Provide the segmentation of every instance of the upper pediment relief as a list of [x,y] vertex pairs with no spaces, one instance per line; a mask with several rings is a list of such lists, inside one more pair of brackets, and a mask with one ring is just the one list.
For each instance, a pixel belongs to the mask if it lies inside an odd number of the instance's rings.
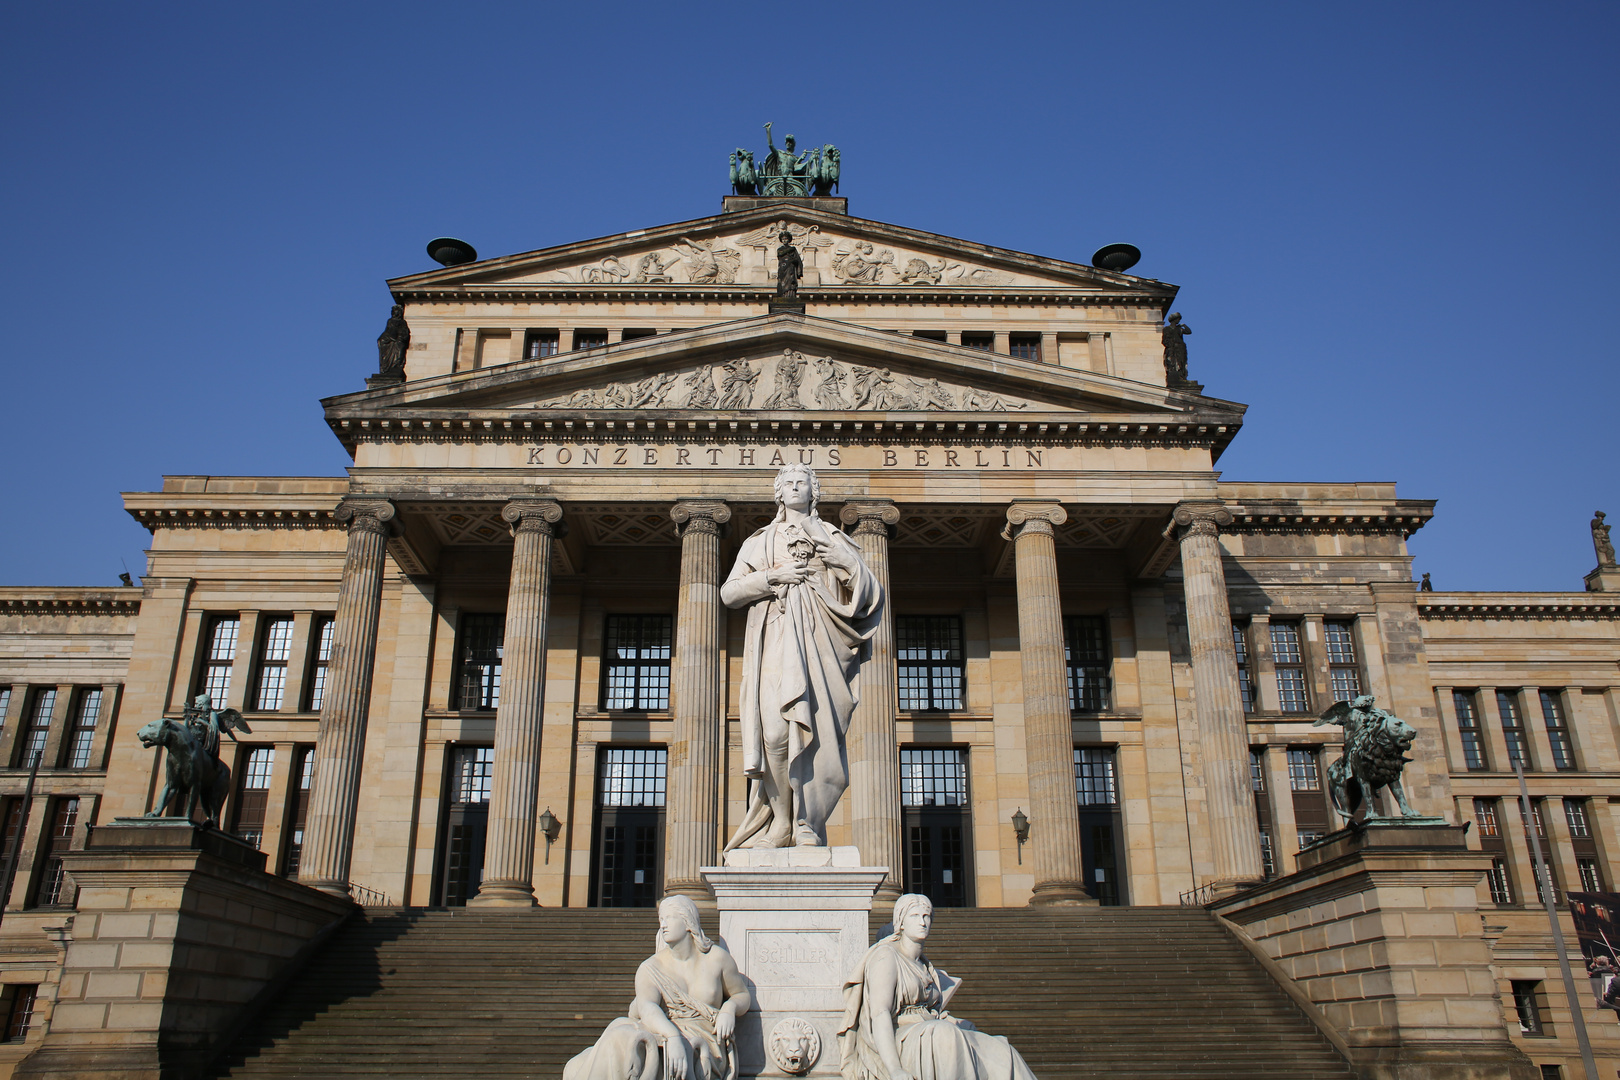
[[1175,286],[1087,266],[1000,249],[915,230],[797,207],[773,208],[730,214],[461,266],[391,281],[396,292],[449,288],[628,286],[646,288],[715,287],[773,289],[779,233],[786,228],[804,260],[804,289],[965,290],[1034,288],[1096,291],[1103,294],[1175,295]]

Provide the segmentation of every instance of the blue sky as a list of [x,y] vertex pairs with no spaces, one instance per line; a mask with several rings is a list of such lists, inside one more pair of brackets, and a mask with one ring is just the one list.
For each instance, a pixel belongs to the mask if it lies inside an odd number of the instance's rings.
[[9,60],[0,74],[0,197],[9,251],[0,268],[6,419],[0,430],[0,584],[113,584],[122,562],[141,574],[146,533],[122,511],[118,491],[155,489],[164,473],[338,475],[348,459],[322,422],[318,398],[362,388],[388,308],[385,278],[433,268],[422,247],[433,235],[460,235],[490,257],[717,212],[731,147],[763,145],[761,125],[841,147],[852,214],[1084,263],[1101,244],[1124,240],[1144,250],[1138,273],[1180,284],[1193,374],[1214,395],[1250,404],[1246,427],[1220,464],[1228,479],[1398,481],[1401,496],[1441,500],[1411,549],[1440,589],[1577,589],[1595,562],[1586,525],[1595,507],[1620,515],[1616,459],[1616,63],[1620,7],[1613,4],[551,4],[8,4],[0,20]]

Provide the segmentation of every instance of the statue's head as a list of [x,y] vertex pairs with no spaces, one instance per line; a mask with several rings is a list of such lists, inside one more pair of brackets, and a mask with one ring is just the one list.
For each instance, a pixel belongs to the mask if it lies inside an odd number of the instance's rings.
[[790,244],[792,240],[792,235],[790,231],[786,229],[783,229],[779,236],[780,241],[785,244]]
[[194,707],[199,710],[206,711],[210,710],[211,706],[211,697],[209,693],[205,692],[196,695],[193,702]]
[[789,507],[814,516],[818,505],[820,496],[819,481],[813,469],[803,464],[789,464],[780,469],[773,483],[774,497],[778,507]]
[[391,309],[391,317],[397,317],[402,315],[403,310],[403,306],[399,304],[394,304]]
[[659,927],[657,948],[661,950],[677,943],[686,935],[690,935],[700,951],[707,952],[712,948],[712,941],[706,937],[701,927],[698,911],[694,902],[688,896],[672,895],[667,897],[658,905]]
[[786,136],[785,145],[790,152],[794,150],[796,143],[795,137],[791,134]]
[[920,894],[904,894],[895,901],[892,921],[895,934],[916,941],[921,941],[928,938],[934,906],[929,898]]
[[1179,313],[1171,313],[1168,321],[1172,324],[1179,323],[1182,317]]

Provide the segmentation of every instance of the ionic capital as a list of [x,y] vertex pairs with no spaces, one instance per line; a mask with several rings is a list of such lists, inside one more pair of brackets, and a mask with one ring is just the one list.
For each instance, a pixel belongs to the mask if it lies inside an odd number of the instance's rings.
[[1201,503],[1183,503],[1177,506],[1173,513],[1174,524],[1179,527],[1179,538],[1184,540],[1191,536],[1217,536],[1220,528],[1233,522],[1233,515],[1223,504],[1216,502]]
[[563,512],[560,504],[551,500],[513,500],[502,508],[501,517],[510,524],[513,536],[521,532],[537,532],[552,536],[564,535],[565,529],[561,522]]
[[684,536],[689,530],[719,536],[723,525],[731,519],[732,513],[726,502],[715,500],[693,500],[676,503],[670,510],[670,516],[676,527],[678,535]]
[[1020,535],[1042,533],[1050,535],[1055,534],[1055,527],[1067,521],[1067,513],[1061,506],[1053,503],[1015,503],[1006,512],[1007,524],[1002,531],[1003,539],[1014,540]]
[[856,501],[845,504],[840,512],[840,520],[845,526],[854,525],[853,535],[881,535],[891,539],[901,516],[900,511],[893,503],[885,501]]
[[334,510],[334,518],[341,523],[348,523],[350,533],[367,532],[388,537],[397,532],[397,525],[394,521],[397,512],[393,503],[384,499],[346,499]]

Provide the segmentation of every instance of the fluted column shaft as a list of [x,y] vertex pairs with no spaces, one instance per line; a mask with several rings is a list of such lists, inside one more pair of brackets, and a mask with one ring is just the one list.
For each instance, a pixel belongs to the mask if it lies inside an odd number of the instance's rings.
[[673,730],[667,765],[667,812],[664,892],[706,901],[712,898],[699,870],[718,863],[719,785],[725,743],[724,688],[721,655],[726,610],[720,598],[721,572],[720,548],[722,527],[732,513],[722,501],[694,501],[678,503],[670,512],[681,537],[681,570],[672,677]]
[[532,879],[535,845],[545,670],[546,636],[553,536],[558,532],[563,510],[555,501],[523,500],[508,503],[501,516],[513,526],[514,550],[503,638],[500,697],[497,714],[483,882],[469,906],[532,906],[535,902]]
[[866,866],[886,866],[889,872],[874,897],[879,901],[894,900],[903,891],[903,834],[900,801],[896,719],[897,701],[895,639],[892,613],[888,547],[891,531],[901,518],[898,509],[888,502],[851,502],[841,510],[842,523],[854,526],[852,535],[867,566],[881,586],[884,598],[879,626],[871,640],[871,653],[860,671],[860,693],[847,736],[853,838]]
[[1173,513],[1179,536],[1195,699],[1214,875],[1212,883],[1219,892],[1263,878],[1256,813],[1251,785],[1248,739],[1242,707],[1218,529],[1232,520],[1231,512],[1217,503],[1180,505]]
[[1056,564],[1054,526],[1066,521],[1066,512],[1055,504],[1014,505],[1008,510],[1006,536],[1014,541],[1024,716],[1031,809],[1030,842],[1032,846],[1035,881],[1031,904],[1069,904],[1090,902],[1090,895],[1084,885],[1073,753],[1074,745],[1060,598]]
[[348,540],[320,716],[311,797],[299,877],[301,882],[334,895],[347,896],[369,701],[371,691],[387,538],[394,527],[395,507],[385,500],[349,500],[335,510],[336,519],[349,522]]

